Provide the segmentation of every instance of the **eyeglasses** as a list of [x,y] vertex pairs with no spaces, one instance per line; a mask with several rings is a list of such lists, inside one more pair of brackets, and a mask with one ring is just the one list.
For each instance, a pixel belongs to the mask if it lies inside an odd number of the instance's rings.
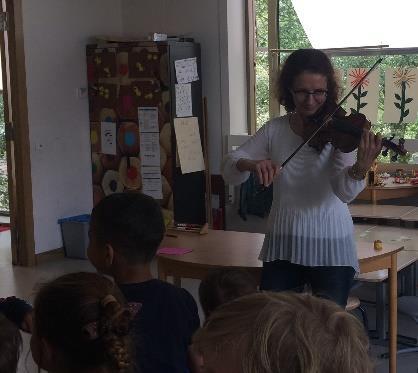
[[299,100],[306,100],[311,94],[315,100],[320,100],[327,96],[327,90],[319,89],[311,91],[302,89],[298,90],[291,90],[291,91],[295,97]]

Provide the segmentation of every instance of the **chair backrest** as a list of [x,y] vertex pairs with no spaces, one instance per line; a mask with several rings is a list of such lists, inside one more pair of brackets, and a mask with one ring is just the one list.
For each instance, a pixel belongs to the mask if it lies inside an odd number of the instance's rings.
[[398,298],[398,311],[408,316],[415,320],[416,323],[418,323],[418,296],[402,296]]

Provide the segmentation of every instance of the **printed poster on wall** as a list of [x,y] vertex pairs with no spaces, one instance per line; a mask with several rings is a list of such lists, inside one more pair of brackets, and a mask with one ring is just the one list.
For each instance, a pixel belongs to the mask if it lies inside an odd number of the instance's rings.
[[160,136],[158,118],[158,107],[138,107],[139,134],[140,144],[141,171],[142,181],[142,192],[156,199],[163,199],[162,188],[162,184],[160,162]]
[[146,133],[140,133],[140,150],[141,164],[144,166],[160,166],[160,152],[159,137],[159,133],[150,133],[144,132]]
[[112,122],[101,122],[101,153],[111,155],[116,155],[116,123]]
[[138,107],[138,115],[139,127],[140,133],[145,132],[159,132],[158,119],[158,107]]
[[142,181],[142,193],[150,196],[156,199],[163,199],[162,187],[161,172],[159,165],[158,167],[141,167]]

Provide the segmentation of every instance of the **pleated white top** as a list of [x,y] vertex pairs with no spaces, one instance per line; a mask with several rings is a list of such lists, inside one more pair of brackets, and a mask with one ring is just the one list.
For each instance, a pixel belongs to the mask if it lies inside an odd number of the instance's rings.
[[[348,175],[348,169],[355,163],[355,153],[344,153],[327,144],[321,153],[307,145],[303,147],[274,180],[273,204],[268,221],[268,228],[259,259],[267,262],[280,259],[307,266],[351,266],[358,272],[359,268],[355,244],[353,222],[347,206],[365,187],[365,181],[355,180]],[[290,126],[288,115],[268,121],[262,128],[243,145],[226,156],[222,166],[224,179],[227,183],[235,185],[242,183],[249,177],[250,172],[240,172],[236,167],[237,161],[242,158],[257,160],[270,159],[277,165],[282,164],[287,158],[303,141],[301,137],[294,133]]]

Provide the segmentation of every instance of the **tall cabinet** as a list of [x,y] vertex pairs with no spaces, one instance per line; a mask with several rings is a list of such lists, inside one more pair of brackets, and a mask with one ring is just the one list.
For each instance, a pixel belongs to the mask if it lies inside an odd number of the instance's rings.
[[[205,185],[205,171],[182,174],[178,158],[173,120],[176,116],[175,93],[176,78],[175,61],[196,57],[198,76],[201,77],[200,60],[200,45],[186,41],[155,42],[145,41],[143,42],[125,42],[87,45],[87,60],[93,190],[94,205],[106,195],[117,192],[132,192],[145,191],[144,182],[144,168],[141,164],[141,152],[147,151],[141,140],[141,133],[138,121],[138,108],[151,108],[158,113],[158,140],[154,146],[159,146],[162,194],[159,198],[162,207],[179,223],[187,223],[202,224],[206,222]],[[192,116],[199,118],[200,135],[204,135],[202,105],[202,88],[201,79],[191,82]]]

